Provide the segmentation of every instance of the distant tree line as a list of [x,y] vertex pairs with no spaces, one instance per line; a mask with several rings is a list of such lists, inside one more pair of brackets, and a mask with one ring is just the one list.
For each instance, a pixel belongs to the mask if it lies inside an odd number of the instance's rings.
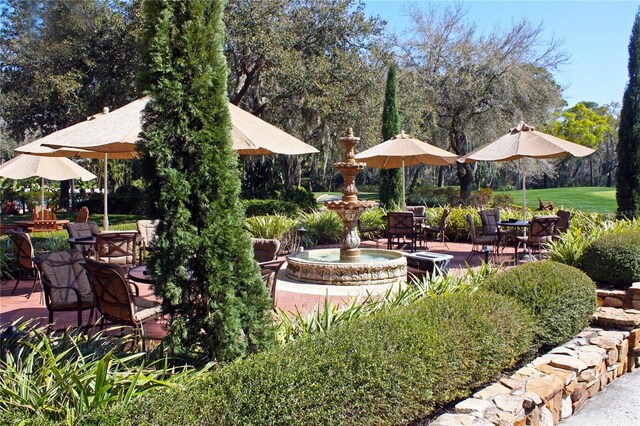
[[[561,88],[551,74],[569,58],[557,41],[544,38],[542,26],[523,20],[491,32],[480,32],[468,18],[463,6],[410,10],[412,22],[408,38],[390,34],[382,17],[367,17],[361,0],[229,0],[225,10],[226,35],[224,52],[229,67],[228,90],[229,100],[321,150],[318,155],[247,158],[242,161],[243,189],[245,196],[269,196],[297,185],[313,190],[330,190],[341,186],[340,177],[330,166],[342,156],[336,138],[349,126],[363,139],[359,151],[382,142],[382,114],[387,73],[391,63],[397,63],[399,129],[460,155],[497,138],[522,120],[540,129],[598,149],[590,158],[532,162],[532,187],[579,185],[612,185],[616,173],[619,106],[586,102],[570,107],[563,103]],[[0,5],[0,156],[9,157],[12,147],[82,120],[106,106],[115,109],[140,96],[136,80],[141,61],[139,45],[142,31],[140,1],[78,0],[55,2],[40,0],[3,0]],[[517,184],[517,165],[480,163],[437,168],[425,166],[407,168],[407,189],[428,185],[460,185],[462,197],[479,187],[501,188]],[[136,181],[135,162],[118,162],[112,169],[110,189]],[[368,169],[359,176],[360,184],[378,185],[380,170]]]

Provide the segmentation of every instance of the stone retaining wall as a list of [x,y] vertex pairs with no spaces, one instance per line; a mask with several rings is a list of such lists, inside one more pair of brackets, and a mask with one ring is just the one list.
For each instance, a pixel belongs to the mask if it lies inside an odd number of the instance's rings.
[[540,425],[549,426],[557,424],[577,410],[588,400],[618,377],[640,366],[640,310],[630,309],[625,310],[609,307],[599,307],[594,315],[591,327],[584,330],[567,343],[538,358],[509,376],[475,393],[472,397],[460,402],[455,406],[454,413],[446,413],[433,420],[429,425],[436,426]]
[[597,289],[598,306],[628,309],[640,309],[640,282],[636,282],[627,290],[605,290]]

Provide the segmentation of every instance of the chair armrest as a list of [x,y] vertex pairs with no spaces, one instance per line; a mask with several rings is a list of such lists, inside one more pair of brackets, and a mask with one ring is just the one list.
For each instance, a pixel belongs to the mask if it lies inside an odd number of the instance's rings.
[[73,287],[64,286],[56,286],[48,284],[44,284],[49,288],[52,289],[71,290],[76,294],[76,300],[78,307],[81,303],[81,296],[79,290]]
[[263,262],[259,262],[258,264],[261,269],[268,269],[277,272],[285,262],[285,260],[272,260],[274,261]]
[[133,288],[133,292],[134,296],[139,296],[139,288],[137,284],[134,281],[127,279],[129,286]]

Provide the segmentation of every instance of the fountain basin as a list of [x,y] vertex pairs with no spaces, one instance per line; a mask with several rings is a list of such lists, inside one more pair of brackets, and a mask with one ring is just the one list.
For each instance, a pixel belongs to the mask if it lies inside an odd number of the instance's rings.
[[287,267],[286,274],[288,278],[302,282],[327,285],[348,286],[388,284],[406,280],[407,266],[406,259],[401,253],[389,250],[367,249],[361,250],[360,260],[356,262],[340,262],[340,249],[331,248],[311,250],[295,253],[287,257]]

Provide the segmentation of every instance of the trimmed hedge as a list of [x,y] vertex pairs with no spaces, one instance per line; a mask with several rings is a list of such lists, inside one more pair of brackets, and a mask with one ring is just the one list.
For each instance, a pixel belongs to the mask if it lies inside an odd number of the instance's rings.
[[540,346],[561,344],[567,341],[589,324],[590,319],[596,308],[596,293],[595,285],[588,276],[578,269],[567,265],[549,261],[524,264],[488,278],[482,286],[484,289],[515,298],[525,306],[529,308],[538,323],[537,342]]
[[268,352],[260,353],[221,368],[187,386],[155,393],[126,406],[118,406],[90,415],[82,424],[119,425],[127,424],[234,425],[298,425],[339,424],[362,425],[403,424],[432,415],[437,408],[468,395],[473,389],[494,379],[499,372],[511,366],[530,350],[533,336],[533,320],[526,310],[513,299],[493,294],[477,292],[472,294],[456,295],[425,299],[413,305],[387,313],[352,321],[321,334],[312,335]]
[[579,263],[581,269],[595,281],[604,285],[611,285],[619,289],[626,289],[635,282],[640,280],[640,231],[631,231],[629,232],[606,235],[592,242],[586,249]]
[[240,200],[245,208],[245,213],[246,217],[272,215],[284,215],[292,217],[297,216],[300,211],[299,205],[292,201],[286,201],[275,199],[252,199],[248,200]]

